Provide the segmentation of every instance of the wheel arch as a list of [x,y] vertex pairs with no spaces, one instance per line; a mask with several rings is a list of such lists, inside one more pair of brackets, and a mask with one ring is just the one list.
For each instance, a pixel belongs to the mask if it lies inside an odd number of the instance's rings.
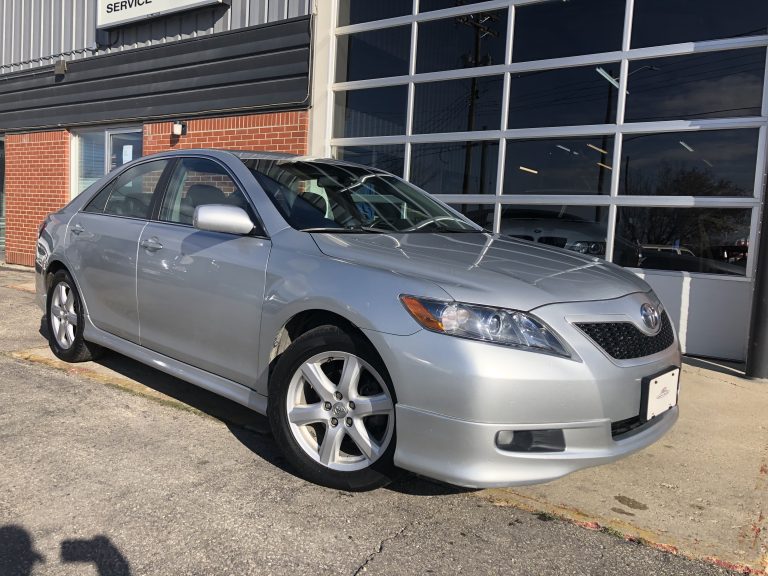
[[303,334],[315,328],[326,325],[335,326],[353,336],[360,339],[375,355],[386,373],[385,375],[394,388],[390,374],[382,355],[374,344],[354,322],[340,314],[326,309],[318,308],[311,308],[296,313],[283,324],[274,336],[269,358],[269,374],[270,378],[275,364],[280,356],[294,340]]

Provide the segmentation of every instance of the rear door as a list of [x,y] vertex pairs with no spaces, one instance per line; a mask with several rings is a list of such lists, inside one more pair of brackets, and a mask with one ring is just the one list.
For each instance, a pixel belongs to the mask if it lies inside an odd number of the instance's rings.
[[254,211],[240,188],[225,166],[208,158],[191,157],[179,159],[156,218],[143,229],[139,243],[137,279],[141,345],[196,367],[248,386],[254,386],[258,372],[258,342],[267,263],[271,247],[270,241],[257,233],[245,236],[198,230],[191,225],[195,207],[206,204],[224,204],[240,206],[250,213],[253,221],[257,222]]
[[123,338],[138,343],[138,316],[136,296],[136,259],[139,236],[148,220],[154,192],[162,185],[164,172],[168,166],[168,160],[154,160],[133,166],[103,188],[69,223],[66,254],[91,320],[96,327]]

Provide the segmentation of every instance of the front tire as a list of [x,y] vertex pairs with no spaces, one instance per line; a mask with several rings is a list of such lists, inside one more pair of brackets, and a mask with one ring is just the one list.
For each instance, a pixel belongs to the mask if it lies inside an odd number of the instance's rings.
[[355,337],[334,326],[322,326],[309,331],[296,339],[280,357],[271,376],[269,395],[269,418],[275,439],[288,460],[301,476],[310,481],[330,488],[355,491],[371,490],[387,484],[395,473],[393,458],[395,446],[395,395],[385,367],[371,346],[360,337]]
[[83,335],[84,321],[83,306],[75,284],[67,270],[61,270],[53,274],[47,296],[46,319],[50,349],[58,359],[73,363],[88,361],[96,357],[101,351],[100,347],[84,340]]

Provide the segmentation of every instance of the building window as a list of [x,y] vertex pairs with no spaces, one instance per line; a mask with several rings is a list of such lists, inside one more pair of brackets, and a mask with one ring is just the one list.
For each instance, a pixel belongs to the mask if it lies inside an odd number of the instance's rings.
[[748,248],[756,239],[768,145],[768,99],[765,94],[768,41],[768,3],[763,0],[743,0],[737,9],[716,0],[510,0],[485,10],[473,0],[435,0],[372,2],[341,0],[335,69],[333,133],[329,147],[337,157],[391,170],[438,196],[488,229],[598,256],[634,268],[752,278],[755,269]]
[[78,195],[108,172],[143,155],[143,137],[142,128],[108,128],[88,129],[73,131],[72,148],[72,197]]

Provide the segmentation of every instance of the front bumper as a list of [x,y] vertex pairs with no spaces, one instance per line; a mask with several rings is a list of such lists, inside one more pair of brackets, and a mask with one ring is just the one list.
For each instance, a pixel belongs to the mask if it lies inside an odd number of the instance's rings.
[[[572,322],[603,317],[620,320],[624,309],[639,310],[637,304],[645,295],[632,294],[622,299],[584,304],[556,304],[533,311],[567,341],[574,353],[571,359],[422,331],[406,337],[365,330],[389,370],[397,398],[397,444],[394,463],[403,468],[455,484],[473,487],[505,486],[546,482],[582,468],[611,462],[654,443],[667,432],[678,418],[677,407],[628,433],[612,436],[610,424],[639,417],[643,379],[681,365],[677,339],[671,347],[651,356],[630,360],[613,360],[575,327]],[[566,448],[560,452],[514,452],[498,449],[495,440],[498,431],[543,430],[562,430]]]
[[[465,487],[482,488],[533,484],[553,480],[580,469],[613,462],[658,441],[674,424],[678,417],[678,407],[674,408],[619,440],[611,439],[611,421],[607,419],[594,421],[561,423],[544,423],[534,426],[487,424],[454,419],[405,406],[398,405],[396,414],[398,441],[395,457],[396,465],[413,472]],[[496,448],[495,439],[498,430],[563,429],[567,448],[562,452],[537,453],[510,452]]]

